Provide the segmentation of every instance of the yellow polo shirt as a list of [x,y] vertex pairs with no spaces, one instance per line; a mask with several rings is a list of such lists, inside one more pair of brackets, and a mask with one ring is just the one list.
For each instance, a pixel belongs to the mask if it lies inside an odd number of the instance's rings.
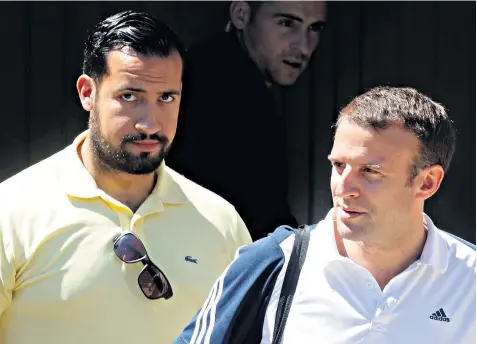
[[[76,138],[72,145],[0,184],[0,344],[92,344],[171,343],[204,302],[215,280],[232,260],[238,247],[252,242],[249,233],[233,206],[217,195],[188,180],[163,164],[158,170],[158,182],[150,195],[136,213],[101,191],[78,157],[77,148],[85,137],[86,132]],[[113,251],[113,240],[123,231],[134,231],[143,242],[153,262],[166,274],[175,294],[170,300],[148,300],[138,287],[137,278],[143,263],[124,264]],[[187,255],[196,259],[196,263],[186,260]]]

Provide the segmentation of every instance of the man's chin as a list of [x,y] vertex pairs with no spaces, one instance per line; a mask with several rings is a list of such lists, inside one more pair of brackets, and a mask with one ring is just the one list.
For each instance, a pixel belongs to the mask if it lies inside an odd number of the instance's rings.
[[301,74],[302,73],[297,73],[297,75],[281,75],[274,80],[275,84],[276,84],[283,87],[291,86],[296,83],[296,82]]
[[142,176],[151,174],[157,170],[155,169],[141,169],[139,170],[123,170],[122,172],[132,175],[137,176]]
[[338,234],[344,239],[351,240],[360,240],[363,234],[364,230],[363,226],[361,225],[353,224],[349,224],[345,223],[340,220],[338,220],[336,229],[337,229]]
[[145,163],[145,162],[134,164],[133,166],[129,166],[124,168],[125,172],[132,174],[139,175],[146,175],[152,173],[157,170],[160,166],[163,160],[162,158],[160,161],[158,160]]
[[117,161],[109,164],[112,169],[120,172],[129,174],[134,175],[145,175],[150,174],[154,172],[159,168],[163,161],[163,157],[150,158],[146,159],[139,157],[134,157],[130,155],[127,160]]

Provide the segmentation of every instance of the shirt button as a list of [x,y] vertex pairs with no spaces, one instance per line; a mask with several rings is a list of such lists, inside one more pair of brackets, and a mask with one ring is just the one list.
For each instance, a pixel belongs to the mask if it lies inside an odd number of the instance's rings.
[[372,282],[368,282],[366,285],[368,289],[373,289],[374,288],[374,284]]
[[392,306],[396,304],[397,300],[393,297],[389,297],[391,298],[388,298],[387,303],[388,306]]

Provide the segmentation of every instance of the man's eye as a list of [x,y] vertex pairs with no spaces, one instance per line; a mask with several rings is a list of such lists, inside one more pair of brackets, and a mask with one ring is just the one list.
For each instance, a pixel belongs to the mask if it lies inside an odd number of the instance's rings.
[[343,163],[339,162],[332,162],[332,166],[336,167],[337,168],[341,168],[345,165]]
[[174,100],[173,96],[172,96],[168,94],[165,94],[160,96],[160,101],[166,103],[168,103]]
[[377,174],[380,173],[370,168],[366,168],[366,167],[362,170],[366,173],[371,174]]
[[293,27],[294,23],[292,20],[288,19],[282,19],[278,21],[278,23],[280,26],[289,27]]
[[314,32],[319,32],[323,30],[324,26],[325,25],[321,23],[319,24],[315,24],[311,25],[309,29]]
[[125,101],[128,102],[132,102],[138,99],[132,94],[122,94],[120,98]]

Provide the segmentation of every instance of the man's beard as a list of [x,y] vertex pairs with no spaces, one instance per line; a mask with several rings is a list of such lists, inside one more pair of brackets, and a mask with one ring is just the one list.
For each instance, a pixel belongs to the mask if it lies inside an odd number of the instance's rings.
[[[165,136],[157,134],[149,135],[142,133],[135,135],[127,135],[122,138],[118,148],[114,147],[101,133],[99,118],[99,114],[93,110],[90,117],[89,124],[90,137],[92,144],[93,155],[96,163],[101,170],[113,172],[118,171],[136,175],[148,174],[154,172],[161,164],[167,154],[169,147],[168,140]],[[149,152],[141,152],[139,156],[135,156],[122,148],[129,142],[134,142],[145,139],[157,140],[161,145],[161,150],[155,157]]]

